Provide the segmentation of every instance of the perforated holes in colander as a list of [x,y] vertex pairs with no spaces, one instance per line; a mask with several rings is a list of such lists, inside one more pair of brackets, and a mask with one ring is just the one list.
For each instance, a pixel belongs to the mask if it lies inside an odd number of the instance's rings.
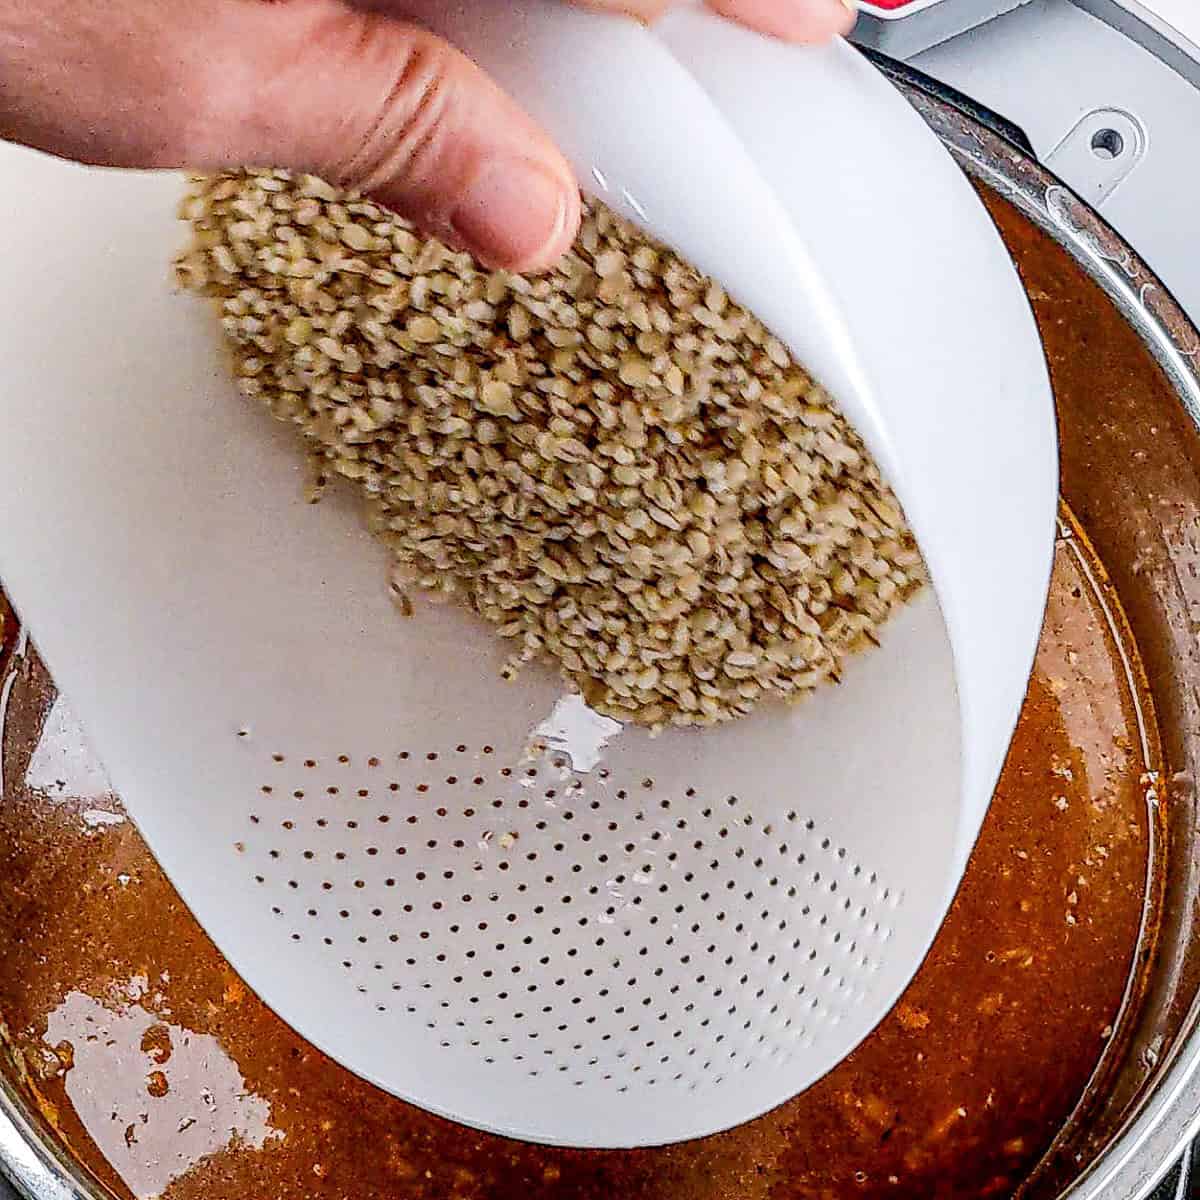
[[899,898],[799,812],[773,823],[761,820],[737,795],[708,797],[697,786],[664,795],[651,778],[618,778],[605,769],[582,777],[554,754],[516,763],[499,762],[490,746],[376,754],[357,764],[345,753],[328,760],[267,757],[242,851],[272,907],[282,938],[309,944],[337,970],[357,1000],[401,1023],[409,1034],[472,1053],[483,1068],[506,1059],[533,1078],[554,1072],[577,1086],[713,1086],[757,1062],[785,1065],[795,1048],[809,1048],[867,994],[891,929],[884,914]]

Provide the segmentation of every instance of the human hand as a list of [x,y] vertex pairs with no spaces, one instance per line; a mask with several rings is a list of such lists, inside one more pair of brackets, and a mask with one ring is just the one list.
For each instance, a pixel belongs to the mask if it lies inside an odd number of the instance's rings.
[[[531,271],[551,264],[572,242],[579,220],[579,192],[569,167],[543,131],[466,57],[424,29],[385,12],[386,4],[357,5],[351,0],[106,0],[0,0],[0,137],[86,163],[126,167],[214,170],[242,165],[292,167],[362,190],[424,229],[472,251],[486,264]],[[824,40],[846,31],[853,22],[850,0],[708,0],[714,9],[770,34],[796,41]],[[592,8],[623,11],[647,21],[660,14],[673,0],[578,0]]]

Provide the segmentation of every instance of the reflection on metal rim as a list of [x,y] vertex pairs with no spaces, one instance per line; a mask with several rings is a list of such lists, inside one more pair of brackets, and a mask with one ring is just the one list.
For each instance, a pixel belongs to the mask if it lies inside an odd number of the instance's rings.
[[78,1168],[38,1133],[37,1128],[26,1116],[24,1104],[0,1077],[0,1200],[9,1200],[10,1196],[23,1200],[99,1200],[100,1190],[88,1186]]

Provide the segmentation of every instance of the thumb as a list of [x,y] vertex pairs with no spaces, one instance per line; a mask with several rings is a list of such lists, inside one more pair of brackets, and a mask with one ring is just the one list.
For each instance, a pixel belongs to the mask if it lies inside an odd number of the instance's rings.
[[468,249],[487,265],[527,271],[550,265],[569,247],[578,227],[581,200],[570,168],[543,131],[471,61],[446,43],[417,26],[333,0],[289,0],[268,5],[235,0],[242,26],[235,71],[227,59],[221,66],[227,100],[236,113],[213,124],[227,133],[210,153],[222,165],[272,165],[312,172],[340,185],[357,188],[432,233]]

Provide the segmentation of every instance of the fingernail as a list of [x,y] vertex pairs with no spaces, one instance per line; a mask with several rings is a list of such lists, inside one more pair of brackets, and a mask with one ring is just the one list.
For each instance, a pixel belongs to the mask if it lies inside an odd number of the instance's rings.
[[857,14],[859,9],[858,0],[841,0],[843,7],[852,14]]
[[451,217],[452,228],[470,250],[486,265],[522,269],[546,265],[555,248],[562,239],[570,210],[570,196],[563,181],[536,163],[515,158],[502,159],[486,164],[470,185]]

